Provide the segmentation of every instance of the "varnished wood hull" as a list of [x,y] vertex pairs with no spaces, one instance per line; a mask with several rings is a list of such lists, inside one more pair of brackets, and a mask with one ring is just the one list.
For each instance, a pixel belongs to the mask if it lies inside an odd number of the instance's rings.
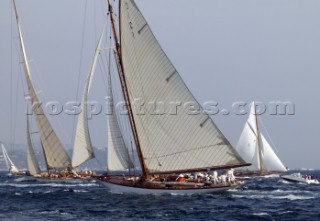
[[181,195],[200,194],[204,194],[222,192],[226,191],[230,189],[235,188],[243,184],[238,183],[236,184],[229,184],[211,185],[209,186],[186,183],[185,184],[181,183],[172,184],[170,181],[170,185],[163,183],[162,184],[157,182],[153,183],[152,182],[148,182],[144,184],[138,185],[133,184],[135,183],[131,183],[124,182],[122,183],[112,179],[113,178],[100,178],[97,179],[100,184],[107,188],[113,193],[120,193],[139,194],[143,195],[152,194],[160,195],[162,194]]

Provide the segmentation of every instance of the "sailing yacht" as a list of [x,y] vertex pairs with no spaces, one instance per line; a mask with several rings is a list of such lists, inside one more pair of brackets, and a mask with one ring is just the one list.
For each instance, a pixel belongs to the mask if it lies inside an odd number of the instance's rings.
[[255,102],[252,102],[251,107],[250,114],[248,120],[247,120],[237,145],[236,149],[245,161],[249,162],[252,164],[251,166],[242,168],[235,172],[235,176],[263,176],[283,173],[287,172],[287,170],[266,139],[259,129],[258,118],[256,111],[256,107]]
[[18,169],[10,158],[3,144],[1,142],[1,146],[4,159],[7,166],[7,167],[9,174],[14,175],[23,175],[24,173]]
[[[41,178],[65,178],[73,175],[71,173],[71,160],[58,137],[44,112],[43,108],[38,104],[41,104],[33,85],[32,80],[29,64],[26,52],[25,47],[23,36],[20,24],[18,12],[16,5],[16,1],[13,0],[13,4],[14,8],[19,35],[20,45],[22,55],[25,77],[28,90],[30,105],[32,107],[33,115],[35,118],[38,130],[39,136],[40,134],[41,145],[44,155],[46,166],[48,173],[41,174]],[[28,165],[31,175],[39,174],[39,168],[37,164],[32,146],[30,135],[29,120],[28,118],[27,127],[27,153]]]
[[[146,194],[159,194],[170,193],[183,194],[206,193],[222,191],[239,186],[243,183],[235,179],[234,182],[214,184],[209,182],[205,183],[198,179],[186,178],[195,173],[206,172],[236,168],[250,165],[241,158],[212,120],[201,107],[201,114],[195,115],[189,115],[183,112],[172,114],[167,113],[155,115],[147,106],[142,115],[140,109],[133,104],[135,100],[140,99],[146,104],[154,102],[161,102],[166,105],[174,101],[178,101],[182,103],[193,102],[199,104],[185,84],[183,80],[159,44],[142,14],[133,0],[119,0],[118,24],[114,10],[109,0],[108,0],[109,16],[112,26],[112,34],[115,46],[114,55],[121,92],[127,107],[129,124],[140,166],[141,174],[116,176],[111,173],[120,167],[129,169],[132,165],[132,161],[128,152],[128,142],[124,142],[125,137],[119,126],[119,117],[110,115],[108,121],[108,174],[98,179],[101,184],[116,192]],[[116,110],[114,104],[108,107]],[[113,96],[109,86],[109,95]]]

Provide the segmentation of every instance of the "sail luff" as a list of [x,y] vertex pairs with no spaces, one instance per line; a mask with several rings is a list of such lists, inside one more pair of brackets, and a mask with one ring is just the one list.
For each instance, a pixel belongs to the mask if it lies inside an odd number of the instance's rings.
[[30,133],[30,127],[29,118],[27,114],[27,124],[26,135],[27,143],[26,141],[27,147],[27,159],[28,169],[31,175],[33,175],[40,174],[41,172],[38,162],[36,158],[32,143]]
[[[132,132],[137,150],[138,155],[141,166],[143,176],[146,177],[148,172],[142,153],[141,149],[140,142],[137,131],[135,120],[133,116],[132,106],[127,86],[126,78],[124,72],[121,44],[120,46],[116,26],[113,9],[111,3],[110,5],[110,0],[108,0],[108,4],[109,8],[111,22],[112,24],[114,37],[117,51],[116,61],[118,70],[119,77],[124,97],[128,110],[129,116],[129,120]],[[119,28],[121,29],[121,8],[122,2],[123,1],[119,0]],[[120,38],[121,40],[121,35]],[[121,30],[120,31],[121,34]]]
[[129,98],[132,102],[139,98],[147,105],[151,102],[157,102],[169,105],[173,102],[178,102],[184,104],[192,102],[199,106],[200,114],[196,115],[189,115],[185,113],[172,114],[167,112],[163,114],[152,114],[152,109],[144,108],[145,112],[141,115],[139,107],[133,107],[132,114],[135,128],[139,137],[141,156],[148,172],[151,173],[167,173],[174,171],[203,170],[203,169],[230,166],[235,167],[236,165],[243,166],[245,163],[233,148],[229,142],[206,113],[196,100],[185,84],[177,71],[162,49],[152,32],[147,22],[139,10],[134,1],[126,0],[122,0],[120,17],[121,27],[121,52],[123,69],[123,73],[126,80]]
[[98,58],[100,53],[102,40],[104,36],[104,30],[100,37],[96,48],[94,57],[89,74],[87,78],[84,91],[80,109],[82,110],[78,118],[77,129],[76,129],[74,145],[72,163],[72,167],[77,167],[95,157],[90,136],[88,123],[87,110],[87,104],[88,96],[95,71]]
[[36,120],[40,134],[40,138],[43,145],[48,163],[49,169],[53,168],[58,169],[69,167],[71,163],[71,161],[67,153],[63,147],[46,116],[45,115],[33,86],[31,79],[31,74],[26,52],[22,33],[19,20],[18,13],[15,0],[13,0],[16,16],[16,20],[18,28],[19,35],[23,61],[25,71],[25,75],[31,102],[33,113],[34,111]]

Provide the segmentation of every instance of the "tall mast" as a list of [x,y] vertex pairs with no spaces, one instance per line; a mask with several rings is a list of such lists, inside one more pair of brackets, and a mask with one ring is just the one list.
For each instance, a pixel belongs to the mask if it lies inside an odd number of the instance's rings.
[[[115,41],[117,54],[116,59],[117,60],[118,72],[125,101],[126,102],[129,114],[129,120],[136,146],[140,162],[143,175],[145,178],[147,175],[147,168],[144,161],[139,140],[135,122],[133,115],[132,108],[128,91],[123,67],[121,51],[121,47],[115,21],[113,8],[110,2],[110,0],[108,0],[108,6],[110,14],[111,22],[112,24]],[[119,20],[121,16],[121,0],[119,0]],[[118,23],[121,24],[121,22]]]
[[256,109],[255,103],[253,101],[252,105],[254,105],[255,115],[256,124],[257,134],[258,150],[259,155],[259,159],[260,175],[264,174],[263,173],[263,170],[262,155],[261,141],[260,137],[260,133],[258,123],[258,119]]

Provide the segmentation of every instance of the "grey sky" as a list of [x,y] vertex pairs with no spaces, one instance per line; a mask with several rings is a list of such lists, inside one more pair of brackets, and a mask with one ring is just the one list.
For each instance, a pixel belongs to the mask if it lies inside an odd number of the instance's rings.
[[[258,100],[263,102],[276,101],[293,101],[296,106],[296,114],[292,116],[275,116],[263,115],[262,119],[278,151],[278,155],[285,164],[291,168],[319,168],[319,130],[320,116],[318,112],[320,105],[317,98],[320,79],[320,13],[320,2],[316,0],[256,0],[201,0],[136,0],[160,43],[193,93],[200,102],[217,101],[223,108],[230,108],[233,102]],[[63,103],[75,99],[78,84],[77,79],[80,70],[81,76],[81,90],[91,62],[97,40],[102,29],[106,7],[106,0],[85,1],[81,0],[57,0],[53,1],[33,0],[24,1],[17,0],[28,54],[31,61],[32,73],[40,97],[46,101],[55,100]],[[11,42],[17,35],[15,20],[11,19],[11,0],[2,0],[0,10],[0,56],[1,60],[0,71],[1,75],[0,88],[0,140],[10,142],[10,116],[14,116],[16,132],[15,142],[23,143],[25,139],[25,104],[20,80],[23,76],[18,63],[19,43],[15,38],[12,43],[13,51],[11,56]],[[217,115],[212,118],[234,146],[236,145],[247,116],[227,116]],[[71,143],[73,119],[69,116],[61,115],[50,118],[63,142],[67,144]],[[106,120],[104,116],[98,116],[89,123],[94,145],[106,146]],[[105,90],[102,75],[97,73],[90,98],[99,101],[103,101]],[[10,97],[10,85],[11,73],[13,80],[12,87],[16,88],[18,83],[19,90]],[[13,69],[9,68],[12,56]],[[10,106],[11,101],[13,105],[12,114]]]

